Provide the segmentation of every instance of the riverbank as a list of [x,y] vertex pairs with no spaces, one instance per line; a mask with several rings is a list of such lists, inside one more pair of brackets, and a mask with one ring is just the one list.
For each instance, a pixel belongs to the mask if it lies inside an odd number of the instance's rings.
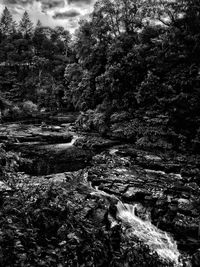
[[[199,199],[198,194],[199,190],[198,177],[198,158],[176,153],[161,153],[154,154],[144,150],[139,150],[132,144],[120,144],[122,141],[112,140],[95,135],[91,136],[87,134],[73,141],[62,144],[51,144],[52,139],[48,139],[48,145],[43,143],[38,151],[38,145],[30,141],[26,150],[26,160],[28,153],[35,159],[35,151],[42,156],[37,159],[40,163],[43,156],[40,149],[44,149],[46,157],[40,166],[41,172],[34,173],[33,168],[29,168],[29,172],[21,165],[22,170],[28,173],[11,173],[12,181],[11,186],[5,180],[5,185],[10,186],[10,190],[1,190],[2,202],[1,211],[5,218],[1,222],[3,232],[2,243],[7,239],[11,240],[5,245],[4,256],[8,246],[12,247],[9,257],[5,257],[4,266],[10,259],[18,265],[22,263],[26,266],[66,266],[91,266],[88,264],[95,264],[95,266],[134,266],[173,266],[175,262],[160,258],[154,250],[135,235],[130,239],[127,235],[129,226],[120,222],[116,209],[116,202],[111,199],[95,193],[97,189],[111,195],[114,195],[129,205],[139,204],[136,212],[138,217],[145,222],[145,220],[152,221],[158,228],[171,233],[177,242],[183,257],[187,257],[187,252],[191,255],[195,253],[199,247],[198,234],[198,220],[199,216],[198,203]],[[69,124],[56,129],[56,134],[69,135]],[[18,139],[19,159],[24,152],[23,148],[28,144],[22,139]],[[52,165],[56,165],[56,160],[63,159],[63,170],[50,169]],[[69,159],[73,158],[74,167],[73,172],[69,172],[71,165],[62,155],[66,154]],[[86,160],[86,165],[80,167],[77,163]],[[30,241],[28,231],[32,232]],[[28,126],[27,131],[33,129]],[[79,157],[82,152],[83,158]],[[88,158],[89,151],[91,156]],[[38,131],[42,131],[41,127]]]

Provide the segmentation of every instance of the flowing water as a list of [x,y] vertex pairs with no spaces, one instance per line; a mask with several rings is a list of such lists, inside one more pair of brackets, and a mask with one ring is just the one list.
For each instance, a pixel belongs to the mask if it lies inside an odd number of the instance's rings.
[[138,204],[133,205],[125,204],[120,201],[119,200],[117,206],[118,212],[118,216],[122,222],[126,223],[130,227],[127,234],[131,239],[131,236],[137,236],[139,240],[143,241],[147,245],[148,245],[151,250],[156,252],[161,258],[173,263],[176,266],[182,266],[179,260],[180,254],[177,248],[177,244],[169,234],[159,229],[155,226],[149,221],[144,221],[135,215],[135,213]]
[[109,198],[114,198],[117,202],[117,217],[121,220],[124,225],[128,226],[127,236],[130,238],[135,236],[141,241],[149,247],[152,252],[156,252],[161,258],[174,266],[178,267],[182,266],[180,259],[180,254],[177,247],[176,241],[167,233],[159,229],[155,226],[148,220],[143,220],[136,216],[135,212],[139,204],[129,205],[131,204],[126,204],[122,202],[115,196],[107,193],[98,189],[98,187],[94,187],[95,191],[90,194],[98,196],[103,196]]
[[75,135],[74,135],[72,139],[69,143],[65,143],[55,144],[45,145],[42,147],[50,150],[53,149],[53,150],[57,149],[62,150],[66,150],[68,148],[72,147],[76,141],[79,137]]
[[[128,229],[127,234],[130,238],[136,236],[140,241],[144,242],[144,244],[148,245],[151,250],[156,252],[160,257],[168,262],[172,262],[174,266],[182,266],[180,259],[180,254],[178,250],[176,241],[167,233],[159,229],[152,224],[150,220],[143,220],[136,215],[136,211],[139,204],[132,205],[123,203],[118,199],[117,207],[118,213],[118,218],[125,224],[129,226],[129,231]],[[109,152],[112,156],[115,155],[118,149],[111,149]],[[159,171],[149,170],[145,170],[148,172],[155,172],[160,174],[165,175],[165,172]],[[176,173],[176,175],[180,180],[181,176]],[[104,191],[102,194],[105,195]]]

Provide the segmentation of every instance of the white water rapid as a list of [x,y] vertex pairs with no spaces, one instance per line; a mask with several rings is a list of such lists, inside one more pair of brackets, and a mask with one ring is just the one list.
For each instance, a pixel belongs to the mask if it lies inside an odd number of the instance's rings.
[[151,221],[145,220],[145,221],[141,219],[137,216],[135,214],[136,209],[139,204],[132,205],[123,203],[115,196],[107,193],[98,189],[98,187],[94,187],[95,191],[90,194],[98,196],[103,196],[108,198],[113,198],[117,200],[117,217],[121,220],[123,225],[128,225],[127,232],[127,236],[130,238],[136,236],[141,241],[149,247],[152,252],[154,251],[164,260],[172,264],[176,267],[181,267],[183,263],[179,262],[180,254],[177,247],[176,241],[167,233],[159,229],[150,222]]
[[117,206],[118,212],[118,216],[122,222],[128,224],[130,227],[127,234],[131,239],[131,236],[137,236],[140,241],[144,242],[144,244],[148,245],[151,250],[157,252],[158,255],[163,259],[173,263],[175,267],[176,266],[183,266],[179,261],[180,254],[177,248],[177,244],[169,234],[159,229],[155,226],[149,221],[144,221],[135,215],[135,211],[138,204],[133,205],[125,204],[120,201],[119,200]]
[[79,137],[75,135],[74,135],[72,139],[69,143],[65,143],[55,144],[45,145],[42,147],[47,149],[48,148],[49,150],[53,150],[57,149],[62,150],[66,150],[68,148],[72,147],[76,141]]

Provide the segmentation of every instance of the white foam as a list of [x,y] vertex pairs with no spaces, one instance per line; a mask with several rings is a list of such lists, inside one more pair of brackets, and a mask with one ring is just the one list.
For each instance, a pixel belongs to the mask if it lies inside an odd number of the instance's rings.
[[180,254],[177,248],[177,244],[169,234],[159,229],[155,226],[149,221],[144,221],[135,215],[135,211],[138,204],[133,205],[125,204],[124,205],[120,200],[117,205],[118,212],[118,216],[124,223],[128,223],[131,227],[129,231],[129,236],[137,236],[139,240],[144,242],[144,244],[148,245],[151,250],[156,252],[161,258],[173,263],[176,266],[182,266],[179,260]]

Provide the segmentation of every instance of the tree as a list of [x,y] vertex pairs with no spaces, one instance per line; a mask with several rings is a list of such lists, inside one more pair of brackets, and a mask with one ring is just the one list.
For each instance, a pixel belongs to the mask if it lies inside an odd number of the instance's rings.
[[132,34],[142,27],[143,23],[143,2],[145,1],[137,0],[99,0],[95,5],[94,10],[93,17],[97,19],[98,19],[100,15],[102,19],[98,22],[105,21],[107,25],[107,29],[110,33],[112,36],[116,37],[125,32],[129,34]]
[[39,29],[43,28],[42,27],[42,24],[40,20],[38,20],[36,24],[36,30]]
[[25,11],[21,20],[19,24],[19,30],[22,34],[23,36],[28,37],[26,36],[31,36],[31,35],[33,31],[33,24],[30,19],[29,16],[28,12],[26,11]]
[[0,24],[0,30],[3,35],[8,36],[12,34],[15,30],[15,22],[14,22],[11,14],[7,7],[5,7],[5,10],[4,8],[3,13],[1,17]]

